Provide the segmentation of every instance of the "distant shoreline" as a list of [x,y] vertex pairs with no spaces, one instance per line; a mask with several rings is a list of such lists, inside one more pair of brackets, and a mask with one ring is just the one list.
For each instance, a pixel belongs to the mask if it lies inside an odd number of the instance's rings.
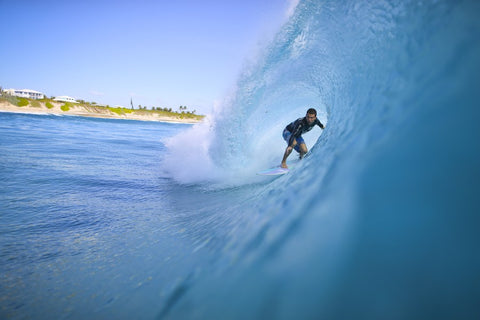
[[145,110],[133,110],[127,113],[117,113],[105,108],[92,107],[79,104],[69,104],[69,110],[62,110],[63,103],[51,103],[51,108],[47,107],[44,102],[39,101],[33,106],[31,105],[19,107],[7,101],[0,101],[0,111],[6,112],[32,114],[72,115],[78,116],[110,119],[114,119],[166,122],[170,123],[193,124],[201,122],[203,117],[199,116],[196,118],[181,118],[181,116],[176,117],[163,115],[159,113]]

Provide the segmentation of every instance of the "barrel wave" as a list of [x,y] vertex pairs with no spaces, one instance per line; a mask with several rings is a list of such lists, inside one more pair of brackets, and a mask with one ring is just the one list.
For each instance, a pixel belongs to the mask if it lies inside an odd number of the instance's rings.
[[[165,142],[169,149],[161,166],[185,193],[178,209],[191,219],[191,236],[203,239],[202,248],[211,253],[173,291],[158,314],[158,318],[299,319],[372,319],[479,318],[480,311],[476,303],[480,297],[479,218],[480,163],[479,128],[480,41],[478,36],[480,5],[477,1],[300,1],[293,14],[255,63],[245,68],[232,95],[203,123]],[[280,133],[288,123],[304,115],[308,107],[315,107],[326,130],[316,128],[305,136],[311,155],[295,164],[291,173],[274,179],[255,176],[255,172],[280,163],[285,146]]]

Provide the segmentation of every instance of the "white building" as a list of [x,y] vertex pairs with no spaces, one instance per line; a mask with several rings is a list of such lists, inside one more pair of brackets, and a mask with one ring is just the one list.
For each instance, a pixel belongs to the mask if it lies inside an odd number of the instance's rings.
[[3,90],[3,92],[12,96],[23,97],[21,98],[38,99],[43,99],[45,95],[43,93],[36,91],[28,89],[5,89],[7,90]]
[[54,101],[60,101],[65,102],[78,103],[74,98],[67,96],[59,96],[55,97]]

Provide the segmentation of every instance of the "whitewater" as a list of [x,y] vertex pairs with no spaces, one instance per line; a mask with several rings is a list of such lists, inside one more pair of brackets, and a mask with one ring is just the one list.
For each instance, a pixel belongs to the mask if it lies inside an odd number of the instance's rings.
[[[300,1],[288,21],[254,62],[246,66],[233,91],[202,124],[188,126],[44,116],[33,128],[28,115],[2,115],[1,220],[2,272],[0,305],[2,318],[212,319],[472,319],[480,318],[479,196],[480,160],[479,132],[480,8],[479,1]],[[286,146],[281,134],[285,125],[302,116],[312,106],[326,129],[315,128],[304,136],[311,154],[300,162],[291,155],[292,172],[279,177],[258,177],[254,172],[279,164]],[[50,136],[55,137],[48,154],[64,166],[53,166],[39,149]],[[39,144],[27,138],[29,129],[44,135]],[[60,192],[48,200],[47,186]],[[24,141],[17,149],[12,141]]]

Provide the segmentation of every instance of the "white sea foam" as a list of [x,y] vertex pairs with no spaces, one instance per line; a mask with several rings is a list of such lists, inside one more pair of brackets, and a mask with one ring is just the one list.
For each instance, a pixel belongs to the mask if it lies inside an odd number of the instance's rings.
[[181,183],[192,183],[200,181],[204,181],[213,180],[217,178],[215,166],[209,155],[209,150],[212,140],[212,125],[210,116],[207,116],[203,122],[195,125],[175,136],[167,139],[164,142],[168,150],[163,161],[162,166],[168,173],[171,176]]

